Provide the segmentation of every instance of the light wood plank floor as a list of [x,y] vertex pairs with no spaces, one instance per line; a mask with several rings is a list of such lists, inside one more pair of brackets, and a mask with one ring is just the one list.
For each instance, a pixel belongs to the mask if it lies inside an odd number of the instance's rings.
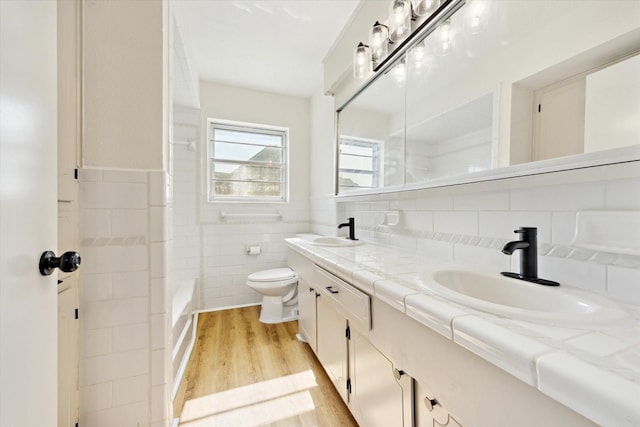
[[196,343],[174,403],[174,417],[180,417],[180,426],[187,427],[212,426],[239,427],[262,426],[328,426],[358,426],[308,345],[296,339],[297,321],[271,325],[263,324],[258,321],[260,306],[243,308],[199,314]]

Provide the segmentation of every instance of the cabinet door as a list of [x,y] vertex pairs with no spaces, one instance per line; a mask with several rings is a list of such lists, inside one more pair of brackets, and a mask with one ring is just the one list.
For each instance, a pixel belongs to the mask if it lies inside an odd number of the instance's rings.
[[346,385],[347,371],[347,341],[345,337],[346,325],[346,320],[333,306],[331,302],[325,294],[321,294],[317,299],[317,356],[344,401],[348,402],[348,397]]
[[437,400],[437,396],[431,392],[429,392],[416,381],[415,384],[415,407],[416,427],[463,427]]
[[349,352],[351,369],[350,373],[352,389],[351,402],[352,409],[359,425],[377,427],[412,426],[411,408],[405,413],[403,394],[404,392],[411,402],[411,379],[406,376],[408,388],[405,392],[402,385],[394,377],[394,365],[364,337],[352,328]]
[[299,314],[299,331],[306,340],[314,352],[317,352],[316,331],[316,290],[303,279],[299,277],[298,288]]

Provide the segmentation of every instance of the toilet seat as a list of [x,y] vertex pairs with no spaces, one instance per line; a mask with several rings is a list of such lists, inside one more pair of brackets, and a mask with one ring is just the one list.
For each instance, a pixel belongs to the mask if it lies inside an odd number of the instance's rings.
[[277,268],[268,270],[260,271],[250,274],[247,279],[253,282],[268,282],[285,281],[288,279],[292,279],[296,277],[295,272],[289,268]]

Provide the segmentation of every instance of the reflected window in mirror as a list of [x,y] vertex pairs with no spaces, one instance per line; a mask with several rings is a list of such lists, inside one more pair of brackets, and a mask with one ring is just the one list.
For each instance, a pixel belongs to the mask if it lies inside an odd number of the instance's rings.
[[339,157],[339,188],[341,192],[356,189],[368,189],[377,188],[382,185],[381,168],[383,161],[384,144],[383,141],[346,136],[340,136]]

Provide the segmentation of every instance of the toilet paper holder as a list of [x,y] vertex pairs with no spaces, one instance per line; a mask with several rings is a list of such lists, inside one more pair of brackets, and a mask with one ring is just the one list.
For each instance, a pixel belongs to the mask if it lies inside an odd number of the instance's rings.
[[261,247],[258,245],[247,245],[246,248],[246,253],[249,255],[259,255],[261,252]]

